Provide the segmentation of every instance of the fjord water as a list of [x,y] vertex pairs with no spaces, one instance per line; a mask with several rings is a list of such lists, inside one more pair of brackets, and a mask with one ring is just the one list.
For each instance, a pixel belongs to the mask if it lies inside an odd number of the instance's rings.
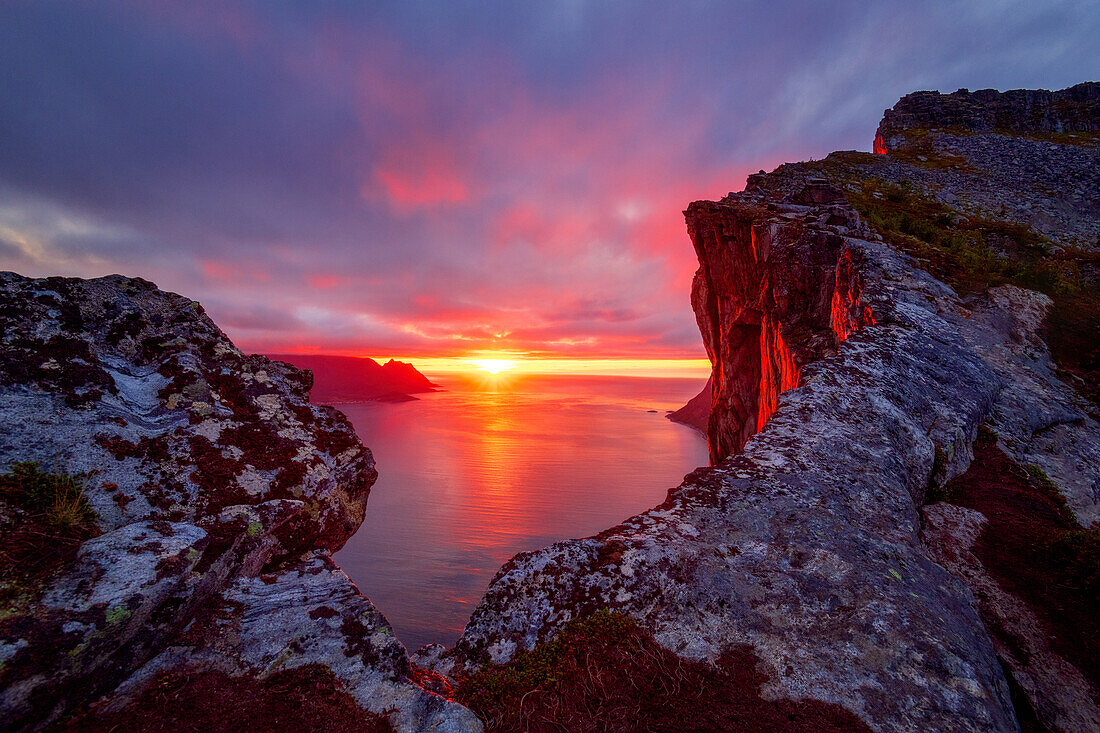
[[665,419],[664,411],[679,408],[699,391],[703,379],[523,375],[434,378],[446,391],[420,395],[420,400],[401,403],[343,403],[335,406],[349,416],[364,444],[374,452],[380,474],[369,498],[365,523],[334,558],[389,620],[410,651],[430,641],[452,645],[497,569],[515,553],[544,547],[558,540],[592,535],[663,501],[669,488],[679,485],[684,474],[707,463],[707,442],[700,433]]

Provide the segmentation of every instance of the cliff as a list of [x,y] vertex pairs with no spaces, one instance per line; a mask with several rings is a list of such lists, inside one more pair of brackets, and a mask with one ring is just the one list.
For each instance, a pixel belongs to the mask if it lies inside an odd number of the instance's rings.
[[[112,276],[93,280],[33,279],[0,272],[0,473],[0,532],[5,550],[0,569],[0,716],[9,730],[37,729],[82,711],[88,728],[102,715],[125,715],[168,680],[264,680],[277,672],[289,690],[302,688],[304,700],[327,678],[361,718],[412,730],[479,730],[472,714],[411,682],[412,668],[387,622],[330,559],[360,525],[376,473],[373,459],[341,412],[308,404],[311,376],[288,365],[240,353],[194,301],[159,290],[144,280]],[[77,486],[68,507],[34,501],[47,485]],[[78,537],[66,532],[76,513],[82,528]],[[231,683],[213,685],[230,696]]]
[[313,404],[326,404],[357,401],[414,399],[412,394],[435,391],[436,386],[410,364],[391,359],[383,365],[369,358],[322,355],[285,355],[271,354],[268,358],[288,363],[300,369],[307,369],[313,374],[313,387],[309,394]]
[[[750,176],[744,191],[689,205],[684,220],[700,264],[690,297],[713,368],[707,429],[713,464],[687,475],[661,505],[593,536],[518,555],[498,571],[453,650],[431,645],[408,657],[385,620],[333,563],[330,556],[358,526],[375,473],[373,460],[338,411],[309,404],[310,375],[286,365],[238,352],[194,302],[119,276],[85,281],[0,274],[0,459],[3,615],[0,619],[0,709],[9,728],[38,728],[79,712],[77,727],[111,727],[138,720],[165,689],[230,697],[295,691],[307,721],[319,696],[347,704],[362,724],[410,730],[478,730],[472,712],[426,688],[480,702],[546,703],[560,722],[571,704],[600,720],[613,697],[620,726],[647,727],[654,697],[676,700],[677,724],[715,727],[748,721],[819,730],[1090,731],[1100,729],[1100,641],[1096,547],[1100,547],[1100,142],[1095,133],[1095,83],[1057,92],[916,93],[885,114],[875,154],[847,152]],[[563,658],[606,681],[562,692]]]
[[[1017,730],[1020,723],[1056,730],[1095,730],[1099,725],[1095,583],[1087,581],[1100,506],[1100,434],[1087,393],[1095,365],[1087,354],[1097,338],[1095,256],[1100,221],[1097,152],[1092,136],[1050,139],[1058,119],[1001,133],[1002,105],[1018,98],[1060,102],[1080,94],[1071,92],[997,96],[966,131],[917,128],[921,124],[959,124],[950,98],[937,108],[927,93],[905,99],[883,123],[910,114],[900,144],[883,155],[848,153],[750,176],[745,191],[690,205],[684,216],[700,263],[691,298],[713,367],[714,396],[708,431],[714,465],[688,475],[663,504],[599,534],[516,556],[498,572],[453,651],[422,651],[420,661],[453,676],[490,668],[544,644],[572,621],[604,608],[625,614],[674,654],[721,668],[735,651],[766,680],[761,692],[767,700],[820,701],[853,713],[872,730]],[[980,108],[989,94],[977,93],[965,101]]]

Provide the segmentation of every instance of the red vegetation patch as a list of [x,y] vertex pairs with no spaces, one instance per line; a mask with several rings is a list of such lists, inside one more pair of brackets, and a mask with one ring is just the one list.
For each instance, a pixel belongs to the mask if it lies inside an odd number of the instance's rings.
[[747,647],[728,651],[716,666],[685,660],[659,646],[652,637],[623,616],[601,610],[587,619],[567,625],[557,637],[503,665],[491,667],[459,682],[456,697],[486,720],[489,731],[816,731],[866,731],[870,729],[855,714],[838,706],[814,700],[764,700],[759,691],[767,677],[758,671],[754,654]]
[[329,668],[314,664],[279,672],[261,681],[250,678],[231,677],[221,672],[207,671],[184,674],[172,672],[159,675],[141,697],[119,712],[100,716],[89,713],[70,721],[63,729],[69,731],[103,731],[205,733],[252,733],[256,731],[315,731],[321,733],[384,733],[393,730],[384,717],[361,709]]
[[116,436],[104,434],[97,434],[94,439],[96,443],[112,454],[118,460],[122,460],[128,457],[133,457],[159,463],[166,462],[170,457],[167,438],[160,436],[152,439],[144,435],[136,444]]
[[[948,485],[951,502],[979,511],[988,518],[974,550],[985,567],[1004,589],[1024,600],[1049,629],[1052,648],[1074,665],[1096,686],[1100,688],[1100,598],[1096,591],[1096,568],[1100,553],[1100,530],[1081,530],[1072,519],[1061,497],[1039,470],[1025,471],[997,447],[995,437],[988,431],[981,431],[975,445],[975,457],[967,472]],[[999,633],[996,624],[989,624],[992,633]],[[1006,644],[1013,645],[1013,639],[1004,639]]]
[[254,418],[243,424],[223,430],[219,437],[219,443],[240,448],[244,454],[241,460],[261,470],[276,470],[294,463],[301,443],[282,438],[266,423],[259,422],[258,418]]
[[218,373],[207,376],[207,380],[215,392],[221,397],[221,401],[231,408],[234,416],[238,419],[246,421],[256,416],[257,412],[255,408],[245,395],[246,385],[240,378],[232,374]]
[[228,505],[223,499],[231,484],[235,484],[236,477],[243,467],[239,461],[225,457],[220,447],[216,446],[203,436],[191,436],[189,442],[195,465],[191,478],[215,504]]
[[1092,287],[1073,294],[1063,295],[1057,299],[1045,322],[1045,336],[1063,379],[1100,409],[1100,320],[1097,316],[1100,311],[1100,288]]

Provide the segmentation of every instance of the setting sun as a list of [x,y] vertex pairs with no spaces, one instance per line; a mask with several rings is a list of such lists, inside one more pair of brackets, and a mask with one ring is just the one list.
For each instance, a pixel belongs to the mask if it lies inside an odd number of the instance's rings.
[[495,359],[480,359],[471,361],[479,370],[494,374],[512,370],[516,366],[516,362],[511,360]]

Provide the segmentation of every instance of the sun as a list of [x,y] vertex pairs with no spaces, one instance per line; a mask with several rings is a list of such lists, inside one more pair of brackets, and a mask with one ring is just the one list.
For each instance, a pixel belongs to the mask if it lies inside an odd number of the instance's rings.
[[500,359],[479,359],[471,361],[479,370],[487,372],[491,374],[496,374],[512,370],[516,365],[515,361]]

